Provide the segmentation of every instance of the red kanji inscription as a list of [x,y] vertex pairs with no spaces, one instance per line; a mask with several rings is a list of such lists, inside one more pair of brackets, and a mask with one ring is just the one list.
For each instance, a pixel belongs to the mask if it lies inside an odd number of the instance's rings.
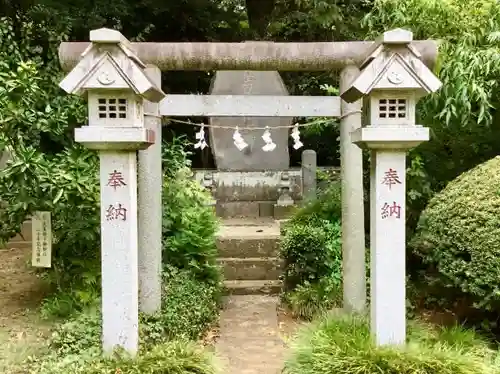
[[382,219],[386,219],[386,218],[394,216],[395,218],[400,219],[401,215],[401,206],[396,204],[396,202],[393,202],[392,206],[387,203],[384,204],[381,209],[381,215]]
[[389,170],[384,173],[384,177],[381,184],[388,185],[390,190],[391,188],[392,190],[392,185],[399,184],[401,184],[397,171],[391,168],[389,168]]
[[106,219],[107,221],[118,220],[126,221],[127,217],[127,209],[121,206],[123,205],[119,203],[118,202],[117,207],[110,205],[106,211]]
[[126,185],[125,181],[122,174],[123,173],[116,170],[115,170],[111,173],[109,173],[109,176],[107,186],[110,186],[114,188],[114,190],[119,187],[123,186],[127,186]]

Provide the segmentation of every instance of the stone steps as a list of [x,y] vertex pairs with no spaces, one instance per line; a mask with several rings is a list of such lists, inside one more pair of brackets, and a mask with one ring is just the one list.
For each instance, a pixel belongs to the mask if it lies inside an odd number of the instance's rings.
[[228,295],[251,295],[274,294],[278,294],[281,290],[282,286],[281,281],[277,280],[269,280],[265,281],[261,280],[234,280],[230,281],[228,280],[224,282],[226,287]]
[[281,274],[282,261],[279,257],[280,223],[272,218],[262,218],[229,219],[224,221],[218,233],[217,244],[220,256],[218,262],[223,268],[224,276],[226,280],[225,285],[229,294],[241,295],[252,294],[277,294],[281,288],[281,284],[279,280]]
[[222,266],[225,279],[230,280],[278,280],[281,274],[281,260],[278,258],[262,258],[219,258],[218,263]]

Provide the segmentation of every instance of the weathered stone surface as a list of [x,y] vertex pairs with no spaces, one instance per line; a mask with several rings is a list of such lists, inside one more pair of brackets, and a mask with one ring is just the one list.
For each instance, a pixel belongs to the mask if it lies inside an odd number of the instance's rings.
[[[243,151],[239,151],[233,143],[233,137],[234,129],[210,128],[210,142],[218,170],[281,170],[289,168],[288,135],[289,129],[272,129],[277,126],[286,126],[292,123],[293,118],[265,117],[211,117],[210,124],[214,126],[239,126],[243,128],[254,127],[264,127],[269,126],[276,148],[271,152],[264,152],[261,147],[265,144],[261,137],[264,130],[239,130],[248,145]],[[211,94],[227,95],[232,94],[239,95],[288,95],[288,92],[278,72],[274,71],[217,71],[212,82]]]
[[[371,41],[327,42],[280,43],[259,41],[255,43],[132,43],[132,47],[141,61],[145,64],[157,65],[162,71],[181,70],[222,70],[226,69],[239,70],[245,69],[266,70],[271,70],[279,68],[280,71],[329,71],[343,68],[349,64],[359,65],[363,62],[375,43]],[[59,60],[64,71],[69,71],[74,67],[89,44],[88,42],[66,42],[59,45]],[[435,65],[438,54],[438,41],[424,40],[411,43],[422,56],[422,60],[431,68]]]
[[234,201],[229,202],[218,202],[215,208],[217,217],[227,218],[242,217],[252,218],[256,218],[260,217],[260,209],[259,202],[251,201],[240,201],[242,202]]
[[[155,141],[149,148],[138,152],[138,230],[139,240],[138,244],[139,284],[139,306],[141,311],[148,314],[156,313],[161,307],[162,259],[162,192],[163,176],[162,172],[161,121],[159,114],[159,104],[144,100],[144,119],[146,127],[154,131],[155,135]],[[148,66],[145,71],[154,84],[159,87],[161,86],[161,71],[155,66]]]
[[228,280],[277,280],[281,274],[282,270],[281,269],[282,261],[277,258],[219,258],[218,262],[223,268],[224,278]]
[[265,295],[252,295],[238,296],[234,295],[227,298],[220,319],[220,337],[217,342],[215,349],[220,367],[220,373],[231,374],[277,374],[281,373],[286,356],[284,340],[280,335],[277,312],[279,298]]
[[[214,199],[220,202],[233,201],[277,201],[279,197],[279,190],[283,183],[282,177],[287,173],[291,198],[295,201],[303,199],[303,195],[302,168],[295,168],[284,171],[232,171],[198,170],[194,170],[194,178],[203,185],[208,185],[212,187]],[[318,167],[323,173],[327,173],[331,181],[340,179],[340,169],[337,167]]]
[[288,218],[289,217],[296,211],[297,207],[296,205],[284,205],[286,206],[276,204],[275,206],[274,204],[274,212],[273,214],[274,218],[279,220]]
[[279,294],[282,288],[282,282],[278,280],[255,280],[251,281],[247,280],[235,280],[231,281],[225,281],[224,285],[226,289],[226,293],[229,295],[274,295]]
[[308,200],[312,200],[316,198],[317,190],[317,156],[315,150],[307,149],[302,152],[302,162],[301,166],[302,170],[302,187],[304,199]]
[[243,258],[254,257],[277,257],[279,253],[280,229],[278,223],[274,222],[269,224],[261,224],[253,226],[232,226],[226,225],[221,228],[217,236],[217,247],[221,257]]
[[[363,159],[361,149],[351,142],[351,133],[362,126],[361,112],[362,102],[360,100],[354,103],[349,103],[342,101],[341,109],[343,114],[350,114],[341,119],[340,131],[342,202],[342,224],[343,284],[343,306],[349,311],[360,312],[364,310],[366,302],[365,265],[364,209],[363,170]],[[350,66],[341,71],[340,86],[341,91],[350,85],[360,72],[356,66]]]

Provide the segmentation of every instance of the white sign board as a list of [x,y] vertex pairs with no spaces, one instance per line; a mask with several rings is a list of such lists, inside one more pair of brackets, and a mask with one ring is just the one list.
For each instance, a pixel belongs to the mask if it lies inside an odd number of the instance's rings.
[[32,266],[50,268],[51,266],[52,238],[51,225],[51,213],[46,211],[36,211],[32,216]]

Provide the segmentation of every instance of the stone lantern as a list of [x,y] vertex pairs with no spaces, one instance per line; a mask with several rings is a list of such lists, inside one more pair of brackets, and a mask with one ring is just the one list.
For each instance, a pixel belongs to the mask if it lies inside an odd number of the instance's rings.
[[165,95],[149,78],[145,72],[146,66],[136,57],[128,40],[118,31],[107,29],[99,29],[90,32],[90,45],[83,53],[80,61],[59,85],[68,93],[85,96],[88,101],[89,122],[87,127],[76,129],[75,134],[76,141],[85,144],[88,148],[102,150],[113,149],[122,150],[126,149],[133,150],[145,149],[151,144],[155,136],[144,127],[143,99],[158,103]]
[[442,85],[439,80],[420,59],[420,54],[412,45],[412,33],[406,30],[398,29],[384,33],[376,42],[365,61],[361,64],[361,72],[341,95],[343,101],[352,102],[364,98],[367,104],[369,125],[360,128],[351,133],[351,141],[361,147],[371,149],[370,217],[371,293],[371,329],[377,345],[393,344],[398,345],[405,343],[406,335],[405,246],[406,151],[429,139],[429,129],[415,124],[415,105],[421,97],[439,89]]
[[102,297],[103,331],[102,335],[104,352],[109,353],[118,345],[130,353],[135,354],[138,348],[138,259],[137,150],[147,149],[154,142],[155,136],[154,131],[145,127],[143,105],[143,99],[153,102],[159,102],[165,95],[151,80],[145,72],[145,66],[136,56],[130,43],[118,31],[106,29],[90,31],[90,45],[83,53],[79,62],[59,85],[67,92],[87,97],[89,117],[88,125],[75,130],[75,139],[89,148],[98,150],[100,158],[101,216]]

